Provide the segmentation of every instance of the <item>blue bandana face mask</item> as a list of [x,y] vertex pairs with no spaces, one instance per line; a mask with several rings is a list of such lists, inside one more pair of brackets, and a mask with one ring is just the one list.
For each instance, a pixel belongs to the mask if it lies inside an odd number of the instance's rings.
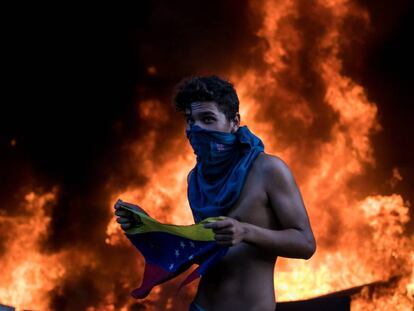
[[226,215],[227,211],[234,205],[240,195],[244,183],[251,166],[259,154],[264,151],[264,146],[261,140],[250,131],[247,126],[240,126],[235,133],[230,133],[204,129],[195,125],[191,125],[190,129],[186,130],[187,137],[197,157],[197,162],[189,177],[187,196],[196,223],[207,217]]
[[223,167],[228,165],[229,160],[233,159],[237,150],[237,137],[234,133],[230,133],[212,130],[208,130],[196,125],[190,125],[190,130],[186,130],[187,137],[197,157],[197,162],[200,166],[203,176],[207,179],[212,179],[219,176]]

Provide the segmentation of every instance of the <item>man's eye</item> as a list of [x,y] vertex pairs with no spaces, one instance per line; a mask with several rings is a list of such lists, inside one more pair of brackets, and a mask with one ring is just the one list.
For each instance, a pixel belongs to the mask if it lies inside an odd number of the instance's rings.
[[215,120],[214,119],[210,117],[206,117],[202,119],[205,121],[207,119],[211,120]]

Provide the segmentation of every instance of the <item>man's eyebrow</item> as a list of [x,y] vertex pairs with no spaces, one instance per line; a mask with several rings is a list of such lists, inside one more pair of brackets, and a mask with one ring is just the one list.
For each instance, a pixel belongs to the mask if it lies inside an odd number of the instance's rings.
[[194,110],[192,114],[189,112],[185,112],[184,114],[184,118],[187,118],[195,115],[201,117],[206,116],[210,116],[217,117],[215,113],[212,111],[208,111],[194,112]]
[[215,116],[216,114],[214,112],[210,111],[206,111],[198,113],[201,115],[211,115]]
[[[214,112],[210,111],[203,111],[198,113],[196,112],[195,114],[193,111],[193,114],[202,116],[207,115],[217,116],[216,115]],[[186,118],[188,116],[190,116],[190,113],[185,113]]]

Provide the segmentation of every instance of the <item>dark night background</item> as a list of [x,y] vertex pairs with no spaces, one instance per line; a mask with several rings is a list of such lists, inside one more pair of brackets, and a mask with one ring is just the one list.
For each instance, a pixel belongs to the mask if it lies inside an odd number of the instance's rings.
[[[129,141],[136,141],[146,133],[146,125],[140,122],[138,115],[140,100],[156,96],[166,103],[170,101],[172,87],[183,77],[191,74],[222,73],[237,65],[256,62],[249,49],[256,44],[255,31],[259,25],[248,14],[246,1],[139,1],[139,5],[127,8],[115,7],[15,7],[3,12],[4,18],[2,42],[2,71],[4,86],[0,123],[0,187],[1,212],[18,213],[23,194],[34,189],[48,190],[54,185],[60,185],[59,209],[54,209],[50,238],[45,241],[46,249],[57,250],[73,243],[85,246],[83,226],[91,226],[96,236],[88,237],[103,245],[102,235],[111,216],[102,206],[106,206],[110,197],[101,190],[109,180],[121,189],[133,178],[136,183],[144,182],[140,177],[125,170],[125,159],[120,147]],[[378,118],[383,130],[373,137],[377,166],[374,177],[384,181],[390,179],[392,167],[398,167],[403,179],[393,190],[414,204],[414,118],[412,78],[413,72],[413,18],[412,1],[364,1],[358,2],[370,12],[372,28],[357,41],[352,54],[344,57],[344,72],[365,88],[369,99],[378,105]],[[182,120],[171,116],[171,127],[177,128]],[[158,72],[151,76],[146,69],[154,65]],[[382,195],[390,194],[386,190],[378,189]]]

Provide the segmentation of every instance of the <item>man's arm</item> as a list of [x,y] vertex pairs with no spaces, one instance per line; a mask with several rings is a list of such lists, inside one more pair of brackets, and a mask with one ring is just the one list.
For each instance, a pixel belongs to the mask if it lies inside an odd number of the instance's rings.
[[265,185],[270,204],[276,216],[281,227],[281,230],[272,230],[264,228],[247,223],[242,223],[245,231],[243,241],[265,249],[277,256],[308,259],[313,255],[316,250],[316,242],[312,232],[309,220],[300,192],[292,175],[288,167],[279,157],[270,156],[264,164],[263,171],[265,181]]
[[280,230],[273,230],[254,225],[249,223],[241,222],[233,218],[227,216],[225,220],[204,224],[204,227],[213,229],[217,243],[220,245],[231,246],[243,241],[259,247],[276,256],[308,259],[313,255],[316,250],[316,243],[311,228],[309,220],[300,192],[288,167],[282,160],[274,156],[269,156],[264,163],[261,170],[263,175],[265,188],[269,201],[270,207],[272,208],[280,226]]

